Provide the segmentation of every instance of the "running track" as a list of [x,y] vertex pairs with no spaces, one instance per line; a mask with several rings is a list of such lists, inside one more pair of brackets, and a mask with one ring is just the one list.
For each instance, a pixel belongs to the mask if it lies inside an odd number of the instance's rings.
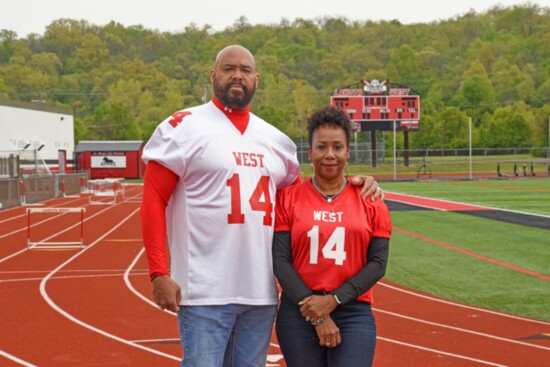
[[[176,316],[160,310],[150,300],[150,286],[141,241],[139,212],[140,186],[126,186],[126,201],[111,205],[90,205],[87,196],[49,200],[43,206],[68,208],[85,207],[84,249],[27,249],[27,215],[24,207],[0,211],[0,366],[177,366],[181,355],[178,339]],[[375,366],[550,366],[550,323],[516,317],[464,306],[449,301],[438,299],[384,281],[377,285],[375,311],[378,327],[378,340]],[[78,237],[78,216],[74,213],[32,213],[31,236],[32,240],[71,241]],[[285,366],[274,336],[266,366]],[[406,201],[411,199],[386,196],[388,199]]]

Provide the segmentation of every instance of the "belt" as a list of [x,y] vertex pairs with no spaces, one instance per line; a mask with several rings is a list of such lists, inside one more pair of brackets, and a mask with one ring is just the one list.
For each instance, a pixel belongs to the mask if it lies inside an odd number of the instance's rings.
[[314,295],[327,295],[331,293],[327,291],[312,291]]

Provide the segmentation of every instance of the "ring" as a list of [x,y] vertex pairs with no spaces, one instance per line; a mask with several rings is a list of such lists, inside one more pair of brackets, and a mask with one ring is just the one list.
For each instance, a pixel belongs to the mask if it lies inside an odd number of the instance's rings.
[[308,321],[309,323],[310,318],[308,315],[305,319],[307,323]]
[[380,187],[377,187],[376,190],[383,191]]
[[325,346],[329,346],[332,344],[330,342],[326,342],[325,345]]

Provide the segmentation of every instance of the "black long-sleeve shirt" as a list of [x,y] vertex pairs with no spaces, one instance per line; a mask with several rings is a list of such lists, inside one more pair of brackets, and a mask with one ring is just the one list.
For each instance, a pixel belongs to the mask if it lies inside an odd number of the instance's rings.
[[[373,237],[368,247],[366,265],[357,273],[331,292],[336,295],[343,305],[355,299],[375,285],[385,274],[389,253],[389,238]],[[280,232],[275,232],[272,246],[274,272],[286,295],[296,304],[308,296],[312,295],[314,290],[309,289],[293,266],[291,243],[291,235],[289,231],[284,231]]]

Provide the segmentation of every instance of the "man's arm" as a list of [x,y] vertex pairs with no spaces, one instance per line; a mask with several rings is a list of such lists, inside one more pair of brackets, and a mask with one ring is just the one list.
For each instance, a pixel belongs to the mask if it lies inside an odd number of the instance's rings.
[[143,198],[141,208],[142,235],[149,265],[151,279],[153,287],[153,299],[161,309],[168,309],[174,312],[178,312],[181,299],[181,291],[179,286],[170,278],[166,258],[166,207],[178,180],[178,176],[169,169],[154,161],[150,161],[147,165],[144,178]]

